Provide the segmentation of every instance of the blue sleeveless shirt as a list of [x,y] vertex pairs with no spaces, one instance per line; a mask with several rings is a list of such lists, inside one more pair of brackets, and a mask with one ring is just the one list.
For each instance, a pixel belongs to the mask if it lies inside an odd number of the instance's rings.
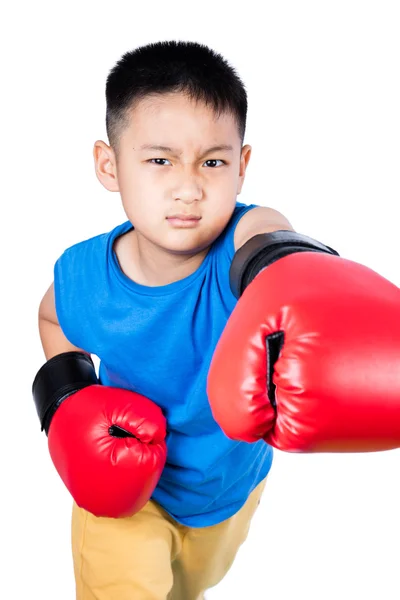
[[234,233],[238,220],[255,205],[247,205],[237,202],[234,212],[224,231],[214,242],[199,268],[187,277],[163,286],[151,287],[136,283],[125,275],[119,265],[113,246],[114,240],[134,227],[128,221],[105,233],[71,246],[59,258],[54,267],[54,282],[56,310],[61,328],[70,343],[100,358],[99,377],[103,385],[125,388],[143,394],[162,408],[167,420],[167,462],[152,498],[179,523],[192,527],[211,526],[231,517],[243,506],[252,490],[267,476],[272,463],[273,449],[262,440],[252,444],[228,439],[213,418],[206,392],[207,375],[216,344],[237,301],[229,287],[229,268],[234,255]]

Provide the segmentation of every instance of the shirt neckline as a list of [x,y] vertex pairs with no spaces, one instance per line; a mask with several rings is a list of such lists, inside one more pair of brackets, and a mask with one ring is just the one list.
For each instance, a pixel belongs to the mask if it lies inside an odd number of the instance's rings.
[[108,252],[109,261],[116,277],[125,287],[138,294],[149,296],[163,296],[179,292],[189,286],[202,275],[207,266],[212,248],[210,248],[203,261],[195,271],[182,279],[170,283],[165,285],[157,286],[147,286],[136,282],[130,278],[123,272],[121,268],[113,246],[116,238],[126,233],[134,227],[129,220],[116,227],[111,233],[109,237]]

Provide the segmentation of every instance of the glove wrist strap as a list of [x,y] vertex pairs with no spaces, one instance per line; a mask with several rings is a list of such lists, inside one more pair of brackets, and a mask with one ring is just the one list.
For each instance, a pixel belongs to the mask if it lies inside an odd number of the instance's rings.
[[41,425],[41,431],[45,430],[47,436],[51,421],[56,411],[63,401],[72,394],[88,386],[99,383],[95,370],[93,362],[89,355],[82,352],[73,351],[63,353],[55,356],[45,363],[38,372],[33,382],[32,391],[34,401]]
[[247,287],[260,271],[264,269],[281,258],[290,254],[300,252],[320,252],[327,253],[339,256],[338,252],[331,248],[307,236],[292,231],[284,230],[274,231],[274,232],[258,234],[249,239],[246,243],[237,250],[231,264],[229,276],[231,290],[235,297],[239,298]]

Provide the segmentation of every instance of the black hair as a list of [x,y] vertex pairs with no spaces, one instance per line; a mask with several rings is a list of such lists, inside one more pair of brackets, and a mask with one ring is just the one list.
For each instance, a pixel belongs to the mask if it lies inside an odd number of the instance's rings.
[[219,54],[202,44],[194,42],[172,41],[164,41],[146,45],[127,52],[122,56],[108,74],[106,85],[106,127],[109,143],[118,155],[119,140],[122,132],[129,123],[130,111],[146,96],[167,93],[183,93],[192,100],[201,101],[212,108],[217,116],[224,112],[231,112],[237,123],[239,136],[243,145],[246,124],[247,106],[247,94],[243,83],[232,66]]

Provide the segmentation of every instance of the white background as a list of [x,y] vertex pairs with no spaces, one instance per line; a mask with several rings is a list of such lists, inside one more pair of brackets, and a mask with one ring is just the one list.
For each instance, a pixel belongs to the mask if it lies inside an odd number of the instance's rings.
[[[38,302],[52,280],[53,263],[68,245],[110,229],[125,219],[117,194],[108,193],[95,178],[92,155],[93,141],[106,138],[104,88],[108,72],[124,52],[149,42],[172,39],[203,42],[224,55],[244,80],[250,100],[246,142],[254,146],[241,201],[275,207],[286,215],[296,229],[336,248],[344,256],[368,265],[399,286],[399,258],[400,22],[397,1],[377,1],[205,2],[122,2],[70,2],[18,2],[3,10],[1,17],[1,210],[2,336],[1,533],[1,597],[9,599],[71,600],[75,597],[69,534],[71,502],[52,465],[31,398],[31,381],[44,360],[36,326]],[[364,455],[293,455],[277,452],[268,484],[248,538],[225,581],[208,593],[208,599],[332,600],[398,600],[400,596],[400,486],[399,451]]]

